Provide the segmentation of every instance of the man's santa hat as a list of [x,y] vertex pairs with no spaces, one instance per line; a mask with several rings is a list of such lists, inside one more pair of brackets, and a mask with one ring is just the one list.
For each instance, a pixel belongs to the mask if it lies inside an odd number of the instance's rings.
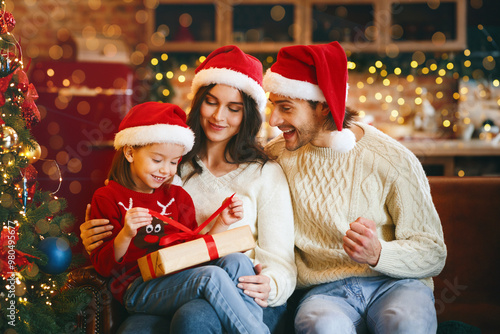
[[263,68],[261,62],[254,57],[245,53],[236,46],[228,45],[217,49],[210,53],[203,63],[201,63],[195,71],[195,75],[192,82],[191,91],[194,95],[200,87],[212,84],[222,84],[236,88],[244,92],[255,100],[259,111],[263,112],[267,103],[267,98],[262,87]]
[[263,80],[264,90],[275,94],[297,99],[326,102],[329,108],[338,131],[333,132],[332,148],[339,152],[346,152],[352,149],[355,145],[356,140],[354,134],[348,129],[343,129],[343,123],[345,115],[345,107],[348,85],[347,59],[343,49],[337,41],[328,44],[316,45],[299,45],[280,48],[277,60],[266,73]]
[[125,145],[136,146],[141,146],[158,143],[172,143],[184,146],[183,156],[192,149],[195,137],[193,132],[186,124],[186,113],[178,106],[173,104],[156,102],[146,102],[133,107],[121,122],[114,141],[114,146],[117,151]]

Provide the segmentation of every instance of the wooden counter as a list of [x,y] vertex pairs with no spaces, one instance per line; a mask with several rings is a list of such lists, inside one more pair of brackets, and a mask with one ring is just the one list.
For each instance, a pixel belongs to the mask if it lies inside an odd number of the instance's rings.
[[422,139],[420,140],[404,140],[400,141],[403,145],[412,151],[419,159],[426,170],[427,174],[433,176],[457,176],[461,171],[465,174],[460,176],[496,175],[500,175],[500,144],[489,141],[483,141],[478,139],[474,139],[469,141],[457,140]]

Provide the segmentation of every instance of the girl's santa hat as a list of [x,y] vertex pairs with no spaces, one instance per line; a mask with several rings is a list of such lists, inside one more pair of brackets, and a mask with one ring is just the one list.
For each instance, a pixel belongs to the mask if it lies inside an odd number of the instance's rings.
[[178,106],[173,104],[156,102],[146,102],[133,107],[121,122],[114,141],[114,147],[117,150],[126,145],[135,146],[142,146],[157,143],[172,143],[184,146],[183,156],[192,149],[195,137],[193,132],[186,124],[186,113]]
[[338,131],[333,132],[333,149],[339,152],[346,152],[352,149],[355,145],[356,140],[354,134],[348,129],[343,129],[343,123],[345,115],[345,105],[347,98],[348,83],[347,60],[344,50],[337,41],[328,44],[316,45],[299,45],[280,48],[277,60],[266,73],[263,80],[264,90],[275,94],[298,99],[323,102],[327,103]]
[[262,87],[262,78],[263,70],[261,62],[254,57],[245,53],[236,46],[228,45],[217,49],[210,53],[203,63],[201,63],[195,71],[195,75],[192,82],[191,91],[194,95],[200,87],[212,84],[222,84],[236,88],[244,92],[254,99],[260,112],[263,112],[267,103],[267,98]]

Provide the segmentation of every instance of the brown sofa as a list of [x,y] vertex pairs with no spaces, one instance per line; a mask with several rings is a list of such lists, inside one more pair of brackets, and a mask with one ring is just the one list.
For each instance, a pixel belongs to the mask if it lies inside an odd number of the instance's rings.
[[[458,321],[481,329],[482,333],[496,333],[500,331],[500,271],[498,264],[500,257],[500,178],[488,177],[471,177],[467,178],[449,177],[429,177],[434,203],[441,219],[448,251],[447,261],[443,271],[435,280],[435,291],[436,307],[439,322]],[[96,273],[92,266],[71,271],[67,285],[69,287],[82,286],[89,290],[93,297],[92,301],[84,313],[79,316],[78,323],[80,328],[85,328],[85,333],[114,334],[127,315],[124,309],[112,297],[107,287],[107,281]]]

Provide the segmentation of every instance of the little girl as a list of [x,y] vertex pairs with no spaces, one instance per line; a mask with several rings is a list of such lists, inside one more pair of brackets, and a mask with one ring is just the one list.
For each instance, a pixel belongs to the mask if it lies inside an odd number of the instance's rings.
[[[211,262],[207,265],[188,269],[144,282],[137,264],[137,259],[160,248],[161,237],[182,231],[170,225],[152,219],[149,209],[169,217],[193,230],[197,227],[193,203],[189,195],[181,187],[171,184],[181,157],[193,148],[194,134],[185,123],[186,115],[178,106],[166,103],[148,102],[133,107],[121,123],[114,141],[116,152],[110,172],[108,185],[97,190],[92,199],[92,218],[107,218],[114,227],[112,236],[106,239],[102,245],[91,253],[91,259],[94,266],[101,275],[111,277],[110,289],[116,299],[125,305],[129,312],[170,316],[182,305],[193,299],[204,298],[213,306],[228,333],[270,333],[262,321],[263,310],[254,300],[237,287],[239,276],[255,275],[252,262],[243,253],[235,253]],[[228,208],[224,209],[208,234],[220,233],[243,217],[243,206],[241,200],[233,198]]]

